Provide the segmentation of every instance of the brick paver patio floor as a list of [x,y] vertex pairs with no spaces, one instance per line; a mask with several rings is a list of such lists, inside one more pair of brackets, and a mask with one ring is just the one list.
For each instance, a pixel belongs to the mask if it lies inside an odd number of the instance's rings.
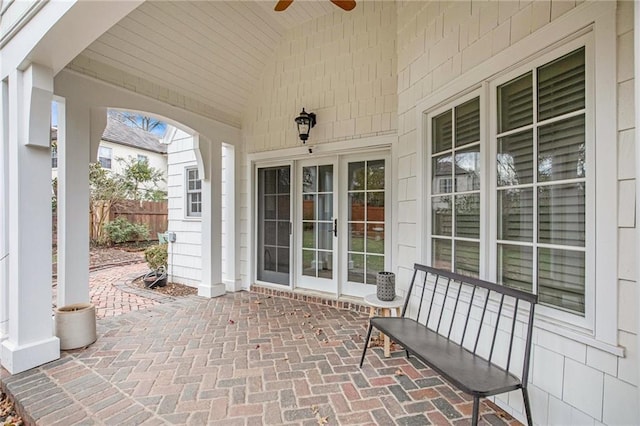
[[[195,424],[253,425],[258,424],[377,424],[384,425],[469,424],[472,404],[465,395],[452,389],[430,370],[414,359],[406,360],[402,351],[395,351],[392,358],[384,358],[379,347],[369,350],[363,369],[358,367],[367,318],[359,313],[282,298],[242,292],[211,299],[191,296],[169,300],[140,310],[98,320],[98,341],[86,349],[66,352],[61,359],[12,377],[2,370],[2,383],[19,402],[18,407],[39,425],[108,424],[116,425]],[[485,424],[508,424],[516,421],[483,403],[481,422]]]

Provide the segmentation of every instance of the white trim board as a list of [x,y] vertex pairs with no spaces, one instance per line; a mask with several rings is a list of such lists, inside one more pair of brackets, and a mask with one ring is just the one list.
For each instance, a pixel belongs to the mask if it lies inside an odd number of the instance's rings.
[[[309,144],[305,144],[297,147],[247,154],[248,165],[251,166],[255,163],[272,160],[298,160],[308,158],[315,156],[332,155],[338,155],[346,153],[355,153],[359,150],[368,150],[372,148],[382,148],[391,146],[397,139],[397,134],[389,135],[377,136],[326,143],[317,145]],[[309,149],[312,149],[312,154],[309,153]]]
[[[294,161],[331,155],[357,154],[359,152],[368,152],[374,149],[389,149],[393,156],[393,146],[398,138],[396,134],[390,135],[375,136],[336,142],[324,143],[316,146],[312,144],[296,147],[249,154],[246,155],[246,177],[248,184],[248,203],[249,231],[247,254],[246,253],[248,283],[244,283],[244,288],[248,290],[251,284],[270,285],[264,282],[257,280],[255,263],[256,257],[255,253],[257,242],[257,227],[255,211],[257,204],[257,167],[265,167],[287,165],[291,166],[291,181],[295,183],[296,173]],[[289,285],[280,287],[292,290],[293,277],[292,275]],[[392,256],[392,267],[395,268],[394,256]],[[313,153],[309,155],[308,148],[312,149]],[[392,163],[389,169],[394,170],[394,166]],[[396,196],[392,192],[391,197]],[[273,284],[277,288],[279,284]],[[396,204],[395,200],[392,205]]]

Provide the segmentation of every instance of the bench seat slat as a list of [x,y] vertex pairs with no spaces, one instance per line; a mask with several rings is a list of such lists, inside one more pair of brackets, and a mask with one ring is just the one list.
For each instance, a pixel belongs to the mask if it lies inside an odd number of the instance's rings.
[[512,374],[463,348],[455,342],[450,341],[444,336],[438,334],[410,318],[394,317],[372,317],[371,325],[385,334],[391,336],[406,349],[437,372],[447,378],[450,382],[461,390],[471,395],[482,397],[494,395],[522,388],[520,379]]

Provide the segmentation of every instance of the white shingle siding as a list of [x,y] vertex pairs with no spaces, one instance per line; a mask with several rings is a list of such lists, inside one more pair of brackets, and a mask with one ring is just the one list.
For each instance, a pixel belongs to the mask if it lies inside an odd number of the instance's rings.
[[243,131],[248,142],[249,153],[298,146],[299,142],[293,119],[302,108],[316,113],[318,123],[311,132],[309,143],[316,144],[350,138],[394,132],[397,124],[394,96],[396,92],[395,21],[395,6],[393,2],[363,2],[347,15],[338,9],[331,14],[310,21],[285,33],[271,61],[267,64],[254,97],[244,114]]
[[168,168],[169,230],[176,233],[176,242],[171,244],[169,253],[170,273],[174,282],[197,287],[201,279],[202,266],[201,253],[201,222],[199,218],[187,218],[186,213],[185,184],[185,168],[197,166],[195,153],[193,149],[193,137],[181,130],[176,130],[174,137],[168,147]]
[[[636,411],[627,409],[621,418],[615,410],[624,410],[615,399],[624,390],[628,406],[637,405],[637,370],[638,358],[636,353],[637,301],[635,234],[635,206],[634,124],[632,15],[632,2],[618,2],[618,46],[617,50],[619,158],[618,211],[619,240],[618,255],[619,299],[619,345],[625,348],[626,356],[620,357],[554,333],[538,330],[534,341],[531,395],[535,422],[542,424],[592,424],[596,421],[611,424],[638,424]],[[416,168],[410,166],[421,161],[416,155],[416,113],[414,108],[416,101],[425,97],[456,77],[466,72],[560,16],[572,11],[576,2],[554,1],[525,3],[511,2],[406,2],[398,4],[398,98],[399,128],[397,187],[398,213],[397,252],[403,254],[395,259],[405,259],[420,240],[415,238],[419,218],[409,203],[416,198],[415,188]],[[507,397],[496,398],[501,405],[508,404],[513,413],[522,418],[523,407],[519,396],[513,393]],[[398,262],[399,268],[409,268],[411,261]]]
[[[186,210],[185,185],[185,169],[197,166],[193,137],[181,130],[176,130],[171,142],[168,146],[168,170],[169,230],[176,233],[176,243],[170,244],[170,260],[172,264],[170,268],[175,282],[197,287],[202,277],[202,227],[200,218],[187,217]],[[222,276],[224,280],[227,276],[227,268],[226,261],[228,257],[225,243],[228,237],[227,222],[225,216],[228,211],[225,182],[229,158],[228,151],[229,147],[223,144],[222,155],[222,196],[221,204],[222,212],[222,233],[221,237],[222,245]]]

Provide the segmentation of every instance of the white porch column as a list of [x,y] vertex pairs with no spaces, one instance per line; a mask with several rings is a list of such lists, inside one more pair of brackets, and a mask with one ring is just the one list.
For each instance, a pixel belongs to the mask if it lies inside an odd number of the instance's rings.
[[4,206],[8,232],[8,273],[7,292],[8,333],[1,347],[1,364],[12,374],[20,372],[59,358],[60,354],[58,338],[53,334],[51,271],[52,252],[51,195],[50,113],[53,88],[53,73],[51,69],[32,64],[24,71],[15,70],[10,73],[7,86],[7,99],[3,108],[8,108],[8,113],[3,113],[3,126],[8,126],[7,151],[8,161],[4,176],[7,180],[8,203]]
[[[640,54],[640,8],[637,2],[634,2],[634,78],[635,128],[635,173],[636,201],[635,223],[636,233],[636,259],[640,251],[640,152]],[[636,295],[637,311],[640,310],[640,262],[636,262]],[[640,315],[638,315],[636,340],[637,344],[636,354],[640,354]],[[640,387],[637,391],[638,404],[636,406],[638,418],[640,418]]]
[[221,255],[221,227],[222,211],[221,207],[222,185],[221,161],[222,153],[222,145],[218,142],[211,142],[203,140],[202,136],[195,137],[196,145],[199,149],[202,168],[201,172],[202,180],[202,281],[198,288],[198,295],[206,297],[217,297],[225,294],[225,286],[222,280]]
[[9,250],[8,233],[8,208],[9,204],[8,191],[8,186],[9,182],[8,175],[9,171],[8,166],[8,142],[9,138],[8,113],[8,82],[0,81],[0,141],[3,141],[0,145],[0,343],[6,339],[8,335],[8,275],[9,271],[8,266],[8,254]]
[[58,110],[58,273],[57,306],[61,307],[77,303],[86,303],[90,301],[89,290],[89,183],[88,179],[90,156],[90,108],[74,99],[67,99]]
[[226,234],[227,240],[225,241],[226,257],[226,275],[223,279],[227,291],[235,292],[240,290],[242,285],[240,278],[240,219],[240,197],[238,196],[240,188],[239,181],[239,163],[236,148],[232,145],[226,144],[226,164],[224,168],[225,173],[224,180],[226,198],[225,203],[226,207],[224,221],[226,225]]

